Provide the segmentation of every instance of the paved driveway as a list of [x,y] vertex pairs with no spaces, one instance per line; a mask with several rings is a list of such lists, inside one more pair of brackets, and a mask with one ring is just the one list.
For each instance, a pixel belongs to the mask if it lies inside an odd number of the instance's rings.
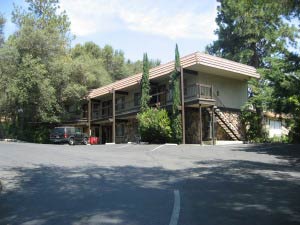
[[46,145],[0,142],[0,178],[5,188],[0,197],[0,224],[98,224],[109,225],[113,224],[146,225],[192,225],[279,224],[300,224],[300,145],[252,145],[206,146],[187,145],[175,146],[140,145],[80,146],[54,145]]

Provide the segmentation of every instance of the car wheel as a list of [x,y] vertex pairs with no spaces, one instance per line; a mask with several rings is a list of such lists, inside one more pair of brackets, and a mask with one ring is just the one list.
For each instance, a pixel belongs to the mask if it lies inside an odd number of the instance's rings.
[[74,138],[70,138],[69,141],[69,145],[74,145]]
[[88,144],[88,139],[86,138],[83,139],[83,144],[86,145]]

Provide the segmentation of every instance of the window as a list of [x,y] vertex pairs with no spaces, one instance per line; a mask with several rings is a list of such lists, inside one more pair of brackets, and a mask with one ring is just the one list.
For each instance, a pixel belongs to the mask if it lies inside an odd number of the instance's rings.
[[119,137],[123,137],[125,133],[125,124],[124,123],[120,123],[116,125],[116,136]]
[[188,88],[187,79],[184,79],[184,95],[187,95],[188,91]]
[[117,112],[119,110],[121,110],[125,108],[125,96],[123,96],[116,99],[116,108]]
[[88,105],[86,104],[85,103],[82,107],[82,118],[87,118],[88,114]]
[[141,97],[140,93],[134,93],[134,106],[139,106],[140,104],[140,97]]
[[99,118],[99,116],[100,104],[98,103],[94,103],[93,106],[93,119]]
[[102,115],[105,116],[111,116],[112,114],[112,100],[107,100],[109,101],[104,101],[102,104]]

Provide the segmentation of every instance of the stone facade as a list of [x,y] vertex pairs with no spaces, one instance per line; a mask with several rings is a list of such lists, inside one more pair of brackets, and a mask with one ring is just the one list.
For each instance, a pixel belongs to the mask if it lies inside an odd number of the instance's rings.
[[200,143],[199,124],[199,111],[198,109],[190,108],[186,108],[185,113],[185,118],[186,136],[186,142],[187,144],[196,143]]
[[[240,133],[243,138],[244,136],[243,127],[241,121],[241,112],[240,110],[224,108],[220,108],[220,109],[227,118],[229,122],[233,124],[237,129]],[[217,140],[231,140],[230,136],[227,134],[221,126],[217,125],[216,128],[216,136]]]
[[136,137],[138,134],[138,123],[136,119],[134,117],[133,119],[129,119],[125,122],[118,122],[124,124],[124,134],[121,136],[116,136],[116,143],[121,143],[134,142],[136,141]]
[[[200,115],[199,114],[199,108],[186,108],[185,114],[186,116],[185,121],[186,119],[186,144],[199,144],[200,142],[199,119]],[[212,136],[210,126],[211,117],[210,114],[206,108],[202,108],[202,140],[205,141],[211,140]],[[236,126],[242,135],[243,137],[243,132],[241,120],[241,114],[239,110],[226,109],[224,108],[220,110],[223,112],[223,113],[234,126]],[[217,140],[231,140],[230,136],[224,130],[215,120],[215,135]]]
[[216,125],[216,139],[219,140],[232,140],[231,138],[225,131],[217,122]]
[[[200,118],[199,109],[197,108],[186,108],[185,111],[185,116],[186,136],[186,143],[189,144],[199,144],[200,142],[200,132],[199,128],[200,126]],[[208,112],[205,108],[202,108],[202,139],[203,141],[211,139],[210,138],[210,130],[209,126],[210,116]]]
[[[185,108],[186,144],[200,144],[200,132],[199,128],[200,124],[199,118],[200,118],[199,112],[199,108]],[[138,134],[138,124],[137,119],[133,118],[123,122],[117,122],[117,124],[124,123],[124,134],[121,136],[116,136],[116,143],[120,143],[135,142]],[[211,140],[212,136],[210,128],[210,124],[211,118],[210,114],[206,108],[202,108],[202,140],[205,141]],[[226,109],[224,108],[221,110],[231,123],[235,126],[242,132],[242,127],[240,117],[241,113],[237,110]],[[222,127],[215,121],[215,134],[217,140],[231,140],[230,136],[226,133]]]

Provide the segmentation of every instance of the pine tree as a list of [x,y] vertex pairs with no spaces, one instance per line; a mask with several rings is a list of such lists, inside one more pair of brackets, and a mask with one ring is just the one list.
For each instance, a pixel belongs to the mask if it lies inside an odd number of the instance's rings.
[[178,143],[182,142],[182,124],[181,115],[179,110],[180,104],[181,106],[180,95],[180,91],[179,87],[180,83],[180,74],[177,70],[180,66],[180,58],[178,49],[178,45],[176,43],[175,54],[175,66],[174,70],[171,75],[171,80],[172,100],[171,123],[172,136],[173,142]]
[[4,42],[4,32],[3,31],[5,22],[6,22],[4,17],[1,13],[0,16],[0,48],[1,46]]
[[[284,16],[287,20],[289,16],[296,16],[298,9],[291,0],[283,1],[254,1],[242,0],[238,1],[232,0],[217,0],[221,3],[218,7],[218,14],[216,20],[219,28],[214,32],[218,35],[218,39],[205,49],[211,54],[215,55],[252,66],[258,69],[268,67],[268,63],[266,58],[278,55],[284,55],[288,53],[290,45],[295,45],[297,36],[297,28],[284,20]],[[253,97],[249,99],[250,103],[256,110],[256,112],[259,117],[257,127],[261,129],[257,133],[257,137],[261,137],[264,135],[263,126],[263,112],[270,103],[265,101],[270,98],[270,91],[266,91],[269,82],[263,77],[259,80],[253,80],[249,83],[252,89]]]
[[141,82],[141,112],[142,112],[146,111],[149,107],[150,94],[150,90],[149,73],[149,63],[147,54],[145,53],[143,57],[143,72]]

